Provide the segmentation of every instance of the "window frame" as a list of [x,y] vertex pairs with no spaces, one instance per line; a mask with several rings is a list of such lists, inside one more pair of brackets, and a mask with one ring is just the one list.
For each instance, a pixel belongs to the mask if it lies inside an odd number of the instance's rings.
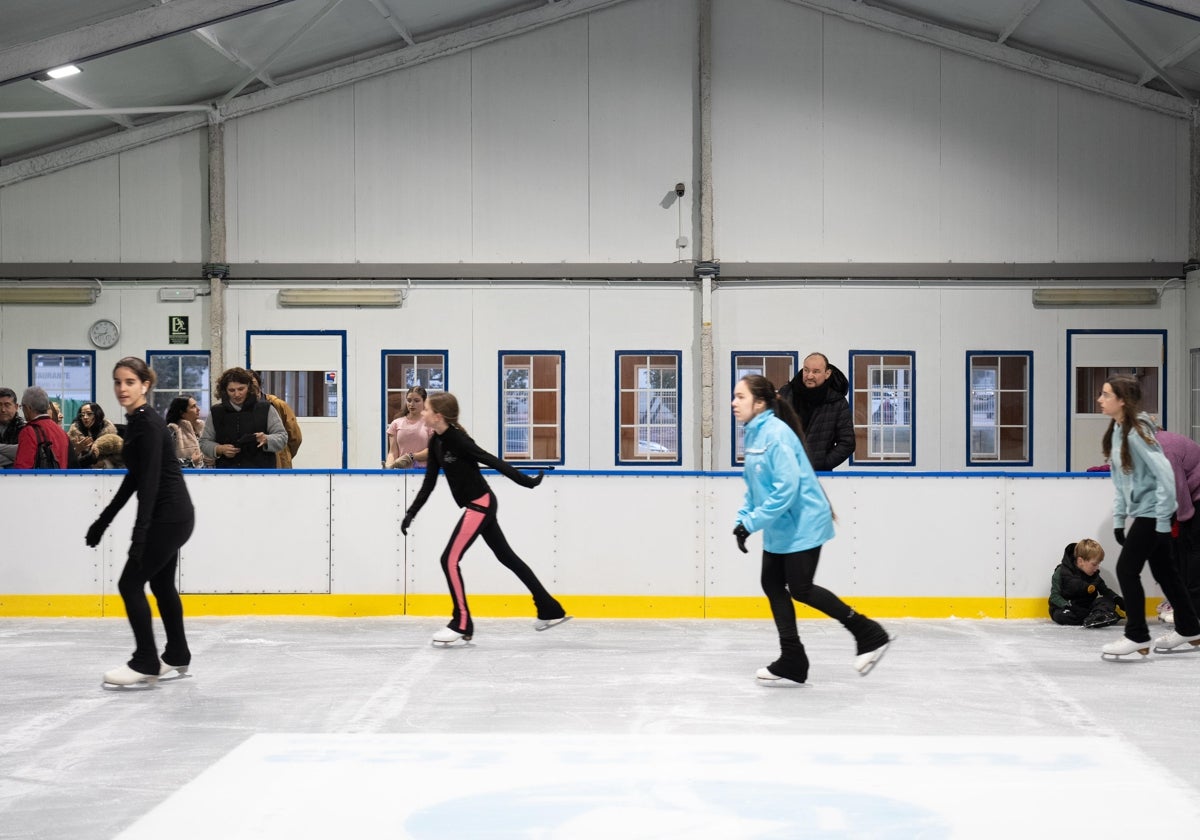
[[[441,389],[431,390],[425,385],[428,394],[449,391],[449,349],[383,349],[380,356],[381,406],[381,422],[380,426],[381,444],[381,462],[386,461],[388,449],[386,430],[394,418],[389,416],[388,397],[389,393],[388,376],[388,359],[395,356],[410,356],[414,357],[423,356],[440,356],[442,364],[442,385]],[[401,393],[407,393],[406,386]]]
[[[911,467],[916,465],[917,451],[917,411],[916,352],[909,350],[851,350],[848,355],[848,396],[851,408],[856,440],[855,449],[850,458],[850,465],[885,469],[897,467]],[[856,395],[861,389],[856,389],[856,362],[873,357],[906,357],[909,361],[908,368],[908,382],[910,421],[907,425],[910,431],[910,445],[908,458],[859,458],[857,454],[858,447],[859,429],[864,429],[869,437],[872,423],[859,424],[856,403]],[[869,399],[870,389],[866,391]]]
[[[531,466],[540,465],[561,465],[565,463],[565,351],[557,350],[500,350],[497,354],[497,436],[498,456],[504,460],[511,460],[506,450],[505,387],[505,356],[547,357],[558,358],[558,382],[556,390],[557,400],[556,432],[558,458],[536,458],[532,457],[526,458],[515,458],[514,463]],[[545,388],[535,388],[532,384],[533,375],[531,369],[531,385],[527,393],[548,392]],[[529,426],[532,442],[532,429],[537,425],[546,426],[534,422],[532,408]]]
[[[730,351],[730,394],[741,379],[738,359],[744,357],[762,357],[764,361],[768,358],[787,358],[791,363],[791,372],[788,383],[794,378],[799,368],[799,351]],[[739,443],[744,441],[743,425],[739,424],[731,408],[729,412],[730,422],[730,463],[732,467],[739,468],[744,466],[744,457],[738,458]],[[777,385],[777,390],[787,383]]]
[[[965,352],[965,427],[966,431],[965,450],[965,465],[970,468],[992,468],[1027,467],[1033,465],[1034,451],[1034,356],[1033,351],[1023,351],[1011,350],[1005,351],[971,350]],[[1024,358],[1026,362],[1025,413],[1026,446],[1027,456],[1024,460],[1004,460],[999,458],[992,460],[979,460],[974,458],[972,450],[973,406],[972,363],[976,357]],[[997,396],[1002,392],[1014,390],[996,387]],[[1003,425],[997,422],[995,428],[998,434]],[[999,405],[997,402],[996,413],[997,421],[999,420]]]
[[[211,352],[207,350],[148,350],[145,359],[147,366],[154,370],[154,358],[162,356],[204,356],[208,362],[208,387],[202,394],[196,395],[200,408],[201,416],[207,418],[210,412],[213,396],[213,389],[214,383],[211,362]],[[171,389],[178,391],[180,395],[184,393],[183,389]],[[160,391],[157,383],[155,391]],[[162,415],[166,417],[166,409]]]
[[[617,350],[614,355],[614,465],[619,466],[651,466],[655,467],[678,466],[682,464],[683,355],[681,350]],[[654,357],[671,357],[675,362],[676,390],[675,432],[677,447],[673,458],[623,458],[621,452],[621,397],[624,390],[633,390],[636,394],[637,388],[627,389],[622,388],[621,371],[622,360],[627,357]]]
[[[90,360],[91,380],[89,395],[85,402],[96,402],[97,355],[95,350],[55,349],[32,348],[27,351],[27,388],[35,385],[35,361],[37,357],[45,355],[70,356],[86,357]],[[64,429],[68,429],[75,419],[76,415],[69,412],[68,407],[62,405],[65,398],[60,394],[52,394],[47,390],[48,395],[52,401],[58,401],[63,412],[62,423]],[[18,409],[22,394],[18,391],[17,395]]]

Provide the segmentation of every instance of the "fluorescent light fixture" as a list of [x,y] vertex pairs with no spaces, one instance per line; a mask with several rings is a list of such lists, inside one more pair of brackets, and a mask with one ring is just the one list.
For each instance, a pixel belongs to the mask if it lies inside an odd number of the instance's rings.
[[96,286],[80,286],[64,287],[42,286],[25,287],[19,286],[0,286],[0,304],[94,304],[99,290]]
[[1140,288],[1061,288],[1035,289],[1032,294],[1034,306],[1049,307],[1092,307],[1115,306],[1154,306],[1159,302],[1158,289],[1148,287]]
[[72,64],[68,64],[55,68],[46,71],[46,76],[55,80],[69,77],[80,73],[81,69],[77,66]]
[[366,288],[315,287],[307,288],[282,289],[278,293],[277,300],[279,307],[388,307],[397,308],[402,306],[406,292],[398,288],[376,287]]

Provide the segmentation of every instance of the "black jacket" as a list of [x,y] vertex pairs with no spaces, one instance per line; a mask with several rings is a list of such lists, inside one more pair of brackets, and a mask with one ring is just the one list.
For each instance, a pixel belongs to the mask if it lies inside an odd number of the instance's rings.
[[235,410],[224,402],[211,406],[209,420],[213,427],[213,437],[217,444],[230,444],[241,447],[239,453],[233,457],[217,456],[215,468],[238,469],[274,469],[277,465],[276,454],[245,440],[247,436],[260,432],[267,433],[270,403],[248,395],[240,410]]
[[144,542],[152,522],[185,522],[193,519],[194,511],[175,452],[175,445],[162,418],[148,405],[143,405],[127,416],[127,427],[122,452],[127,468],[127,472],[113,499],[102,514],[102,518],[110,522],[133,495],[137,494],[137,512],[131,542]]
[[1075,558],[1076,543],[1070,543],[1065,548],[1061,562],[1055,569],[1052,578],[1051,592],[1048,601],[1050,610],[1070,608],[1084,616],[1089,613],[1098,597],[1106,597],[1114,603],[1124,606],[1120,596],[1110,589],[1101,577],[1099,570],[1092,574],[1087,574],[1076,565]]
[[806,450],[815,471],[830,471],[848,459],[854,451],[855,437],[852,416],[846,397],[848,390],[848,379],[835,365],[829,364],[831,374],[824,384],[814,389],[807,389],[803,381],[802,374],[798,374],[779,391],[779,397],[787,399],[800,417],[805,434]]
[[436,483],[439,469],[445,474],[456,504],[461,508],[478,498],[488,493],[490,489],[479,468],[480,463],[495,469],[516,483],[528,488],[537,486],[538,480],[479,447],[466,433],[453,426],[442,433],[431,436],[423,483],[406,514],[415,517],[430,495]]

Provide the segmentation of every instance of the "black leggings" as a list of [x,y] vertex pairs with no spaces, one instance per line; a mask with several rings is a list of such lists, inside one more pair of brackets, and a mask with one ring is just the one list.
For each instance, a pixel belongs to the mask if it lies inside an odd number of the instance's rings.
[[1175,627],[1180,634],[1187,636],[1200,634],[1200,625],[1179,575],[1179,570],[1173,560],[1170,548],[1157,539],[1155,518],[1137,517],[1130,525],[1116,565],[1116,573],[1127,612],[1125,634],[1126,638],[1139,643],[1151,641],[1145,614],[1145,595],[1140,575],[1148,561],[1151,573],[1175,611]]
[[453,602],[452,618],[449,627],[468,636],[473,635],[473,619],[469,610],[461,568],[461,562],[465,553],[478,536],[482,537],[501,564],[513,572],[531,593],[540,619],[552,619],[564,617],[565,613],[559,604],[542,585],[533,571],[510,547],[497,521],[498,504],[495,496],[490,492],[467,504],[441,557],[441,564]]
[[162,659],[170,665],[183,666],[190,664],[190,654],[184,630],[182,602],[175,585],[175,577],[180,549],[190,537],[194,526],[194,518],[183,522],[153,522],[149,527],[143,555],[139,564],[127,560],[118,584],[135,640],[136,647],[128,666],[139,673],[156,675],[160,672],[159,658],[153,630],[152,614],[144,588],[148,582],[155,597],[166,636]]
[[819,559],[821,545],[804,551],[786,554],[777,554],[764,551],[762,557],[761,585],[770,605],[772,613],[780,638],[798,637],[798,631],[793,599],[811,607],[844,624],[850,618],[854,611],[834,594],[813,582]]

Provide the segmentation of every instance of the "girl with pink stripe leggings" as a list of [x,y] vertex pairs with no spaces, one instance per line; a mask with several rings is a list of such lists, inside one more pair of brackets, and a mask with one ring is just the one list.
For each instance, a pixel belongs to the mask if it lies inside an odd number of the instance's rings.
[[514,573],[530,591],[537,611],[536,630],[545,630],[569,619],[560,603],[546,590],[532,570],[510,547],[497,521],[498,501],[480,472],[479,463],[491,467],[522,486],[532,489],[542,482],[543,473],[532,476],[522,473],[508,463],[478,447],[458,422],[459,410],[456,398],[450,392],[430,395],[421,416],[433,433],[429,446],[424,481],[403,519],[401,529],[404,535],[435,487],[439,470],[444,473],[456,503],[464,510],[441,557],[441,563],[454,605],[450,623],[433,637],[434,645],[447,645],[471,640],[474,632],[473,618],[469,609],[461,569],[462,557],[477,537],[481,536],[500,562]]

